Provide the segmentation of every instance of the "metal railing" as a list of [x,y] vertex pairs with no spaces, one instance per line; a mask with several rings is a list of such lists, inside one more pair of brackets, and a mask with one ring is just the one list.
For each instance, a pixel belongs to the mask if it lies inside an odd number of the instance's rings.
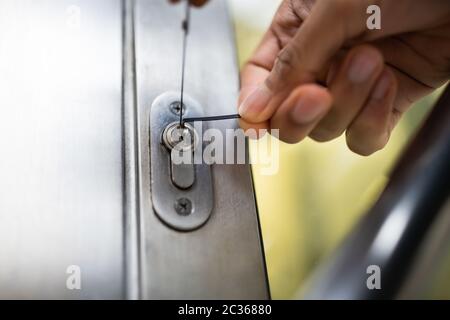
[[[450,189],[450,86],[448,86],[432,111],[423,127],[401,157],[394,170],[389,183],[375,205],[362,219],[335,254],[314,274],[305,291],[307,299],[388,299],[395,298],[402,286],[406,276],[412,265],[418,248],[425,238],[433,222],[439,214],[448,197]],[[380,288],[369,288],[367,282],[371,272],[380,272]]]

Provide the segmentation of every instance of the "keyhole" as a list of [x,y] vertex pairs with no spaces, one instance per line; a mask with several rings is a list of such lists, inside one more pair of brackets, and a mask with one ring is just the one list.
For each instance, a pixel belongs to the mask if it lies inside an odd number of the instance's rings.
[[176,148],[181,151],[193,151],[197,142],[198,138],[194,128],[190,125],[186,123],[184,127],[179,126],[179,122],[175,122],[167,126],[162,135],[162,142],[167,148],[171,150]]

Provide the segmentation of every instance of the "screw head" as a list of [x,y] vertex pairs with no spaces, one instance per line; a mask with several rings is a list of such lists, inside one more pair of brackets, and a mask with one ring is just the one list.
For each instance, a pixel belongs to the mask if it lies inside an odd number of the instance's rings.
[[192,202],[188,199],[186,198],[181,198],[177,200],[175,204],[175,209],[177,213],[181,216],[187,216],[191,214],[192,214],[193,208]]
[[169,107],[172,113],[176,115],[180,115],[181,110],[183,109],[183,116],[185,113],[186,108],[184,105],[182,109],[181,106],[181,102],[177,101],[172,103],[171,103]]

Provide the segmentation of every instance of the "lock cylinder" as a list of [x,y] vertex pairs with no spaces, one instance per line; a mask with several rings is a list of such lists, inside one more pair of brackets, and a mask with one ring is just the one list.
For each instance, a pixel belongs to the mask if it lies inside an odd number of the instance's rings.
[[174,149],[180,151],[186,151],[186,152],[194,150],[198,140],[198,136],[193,126],[187,123],[182,126],[178,122],[174,122],[176,123],[169,124],[165,129],[162,135],[162,141],[165,146],[171,151]]
[[[191,188],[195,181],[195,169],[193,161],[194,155],[193,155],[198,139],[195,129],[189,123],[182,126],[177,122],[168,125],[164,130],[162,136],[162,142],[168,150],[170,155],[171,182],[178,188],[183,189],[187,189]],[[181,160],[180,163],[175,163],[175,153],[177,153],[178,158]],[[183,153],[189,153],[186,158]]]

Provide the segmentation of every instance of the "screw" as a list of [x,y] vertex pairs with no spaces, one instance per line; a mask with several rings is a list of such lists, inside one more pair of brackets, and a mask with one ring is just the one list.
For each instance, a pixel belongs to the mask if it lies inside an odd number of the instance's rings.
[[175,209],[177,213],[181,216],[187,216],[191,214],[193,209],[192,203],[189,199],[185,198],[181,198],[177,200],[175,204]]
[[[178,102],[174,102],[170,105],[170,109],[173,114],[178,115],[180,114],[182,108],[181,107],[181,103],[177,101]],[[183,115],[185,112],[185,106],[183,106]]]

